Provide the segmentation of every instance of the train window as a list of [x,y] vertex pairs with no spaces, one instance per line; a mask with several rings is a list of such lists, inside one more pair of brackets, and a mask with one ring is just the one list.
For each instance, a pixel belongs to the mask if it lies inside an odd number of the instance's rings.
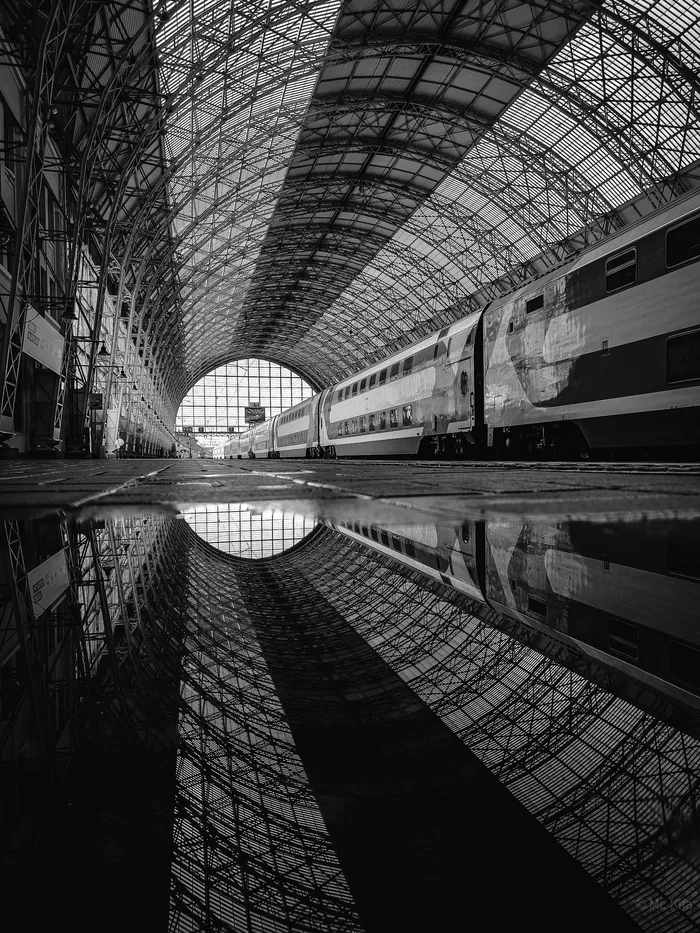
[[379,373],[378,385],[380,386],[385,384],[386,382],[387,371],[388,370],[384,369]]
[[672,530],[668,539],[667,564],[668,570],[671,575],[691,578],[700,581],[700,531],[695,523],[690,522],[686,523],[680,522]]
[[357,421],[355,418],[352,422],[352,433],[355,434],[357,433]]
[[349,422],[345,420],[344,425],[344,430],[345,436],[348,436],[350,432],[349,427]]
[[403,424],[404,426],[412,424],[412,405],[403,406],[402,413]]
[[376,383],[377,373],[370,375],[368,387],[371,390],[374,386],[375,388]]
[[358,384],[357,382],[352,385],[352,395],[353,397],[357,395],[358,388]]
[[389,415],[390,413],[390,420],[389,418],[390,427],[393,428],[398,426],[398,420],[397,409],[391,409]]
[[338,433],[342,438],[343,434],[343,425],[342,421],[339,425]]
[[390,370],[390,382],[398,378],[399,370],[399,363],[395,363],[397,364],[393,364]]
[[547,613],[547,608],[545,602],[532,596],[528,596],[528,610],[540,616],[546,617]]
[[700,379],[700,330],[696,330],[689,333],[678,335],[667,340],[667,383],[675,383]]
[[608,646],[611,651],[633,661],[637,661],[639,657],[639,629],[635,624],[613,617],[608,618]]
[[379,415],[379,429],[386,429],[387,422],[386,411],[382,411]]
[[365,433],[366,429],[365,422],[365,418],[366,417],[362,416],[359,419],[359,429],[360,433]]
[[404,549],[406,556],[415,559],[415,547],[412,541],[407,540],[404,541]]
[[370,533],[371,537],[374,541],[378,543],[379,537],[378,539],[378,534],[376,529],[374,526],[370,527]]
[[669,675],[674,679],[690,687],[696,691],[700,691],[700,650],[691,646],[669,639],[668,644],[668,653],[667,658]]
[[344,398],[346,398],[346,399],[350,396],[351,386],[347,385],[344,391]]
[[380,535],[381,539],[381,543],[386,547],[390,547],[389,538],[387,531],[381,530]]
[[525,308],[526,314],[532,313],[543,308],[544,306],[544,294],[540,294],[529,299],[526,302]]
[[637,275],[637,253],[635,247],[608,259],[606,263],[606,290],[609,292],[631,285],[636,281]]
[[468,387],[468,374],[466,370],[463,370],[461,374],[460,381],[460,387],[461,395],[465,397],[467,396],[469,390]]
[[439,341],[434,345],[433,359],[436,359],[438,355],[440,347],[440,343]]
[[339,402],[343,399],[343,390],[339,390],[337,394],[337,397],[336,401]]
[[368,431],[372,432],[376,430],[375,419],[375,415],[371,413],[368,417]]
[[670,268],[700,257],[700,218],[695,218],[673,228],[667,232],[666,241],[666,265]]
[[365,379],[362,379],[359,386],[359,391],[363,393],[366,389],[367,381],[366,377]]
[[413,356],[409,356],[404,362],[403,367],[403,375],[405,376],[410,374],[412,370],[413,366]]

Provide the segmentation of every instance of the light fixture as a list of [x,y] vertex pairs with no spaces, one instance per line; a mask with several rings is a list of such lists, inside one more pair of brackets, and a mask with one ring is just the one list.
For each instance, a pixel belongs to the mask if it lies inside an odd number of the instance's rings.
[[105,342],[102,342],[101,348],[100,349],[98,353],[98,356],[102,357],[106,357],[110,355],[108,350],[107,350]]
[[62,320],[78,320],[78,316],[76,312],[75,305],[75,300],[69,297],[65,299],[65,306],[62,315]]

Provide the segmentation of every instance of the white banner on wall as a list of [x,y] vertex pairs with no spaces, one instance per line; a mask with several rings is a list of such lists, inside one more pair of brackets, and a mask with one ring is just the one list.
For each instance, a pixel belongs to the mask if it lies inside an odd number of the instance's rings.
[[22,350],[29,356],[56,373],[60,374],[62,365],[65,341],[55,325],[43,317],[31,306],[27,305]]
[[65,590],[68,586],[68,569],[65,551],[61,550],[32,570],[28,572],[27,576],[33,607],[34,616],[37,617],[50,607]]

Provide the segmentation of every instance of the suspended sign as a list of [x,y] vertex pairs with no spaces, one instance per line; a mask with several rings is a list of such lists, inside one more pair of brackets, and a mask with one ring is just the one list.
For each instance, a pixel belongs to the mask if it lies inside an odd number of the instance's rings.
[[252,405],[250,406],[246,406],[244,410],[246,423],[261,423],[265,421],[265,407],[261,406]]
[[51,607],[68,586],[68,569],[65,552],[61,550],[32,570],[27,573],[27,580],[31,596],[34,616],[37,617]]
[[56,325],[40,315],[33,307],[27,305],[23,342],[23,352],[57,374],[61,373],[65,342]]

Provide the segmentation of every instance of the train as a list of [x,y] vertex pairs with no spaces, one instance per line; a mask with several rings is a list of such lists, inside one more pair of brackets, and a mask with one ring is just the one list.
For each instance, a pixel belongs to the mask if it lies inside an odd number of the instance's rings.
[[700,521],[636,520],[612,524],[577,521],[467,521],[383,526],[371,521],[324,520],[324,525],[467,597],[478,605],[560,640],[596,662],[696,710],[700,709],[700,630],[697,623],[700,594]]
[[700,451],[700,191],[694,191],[581,252],[578,256],[391,356],[331,386],[224,445],[224,457],[364,457],[531,458],[558,459],[614,456],[617,450],[631,456],[664,451],[695,459]]

